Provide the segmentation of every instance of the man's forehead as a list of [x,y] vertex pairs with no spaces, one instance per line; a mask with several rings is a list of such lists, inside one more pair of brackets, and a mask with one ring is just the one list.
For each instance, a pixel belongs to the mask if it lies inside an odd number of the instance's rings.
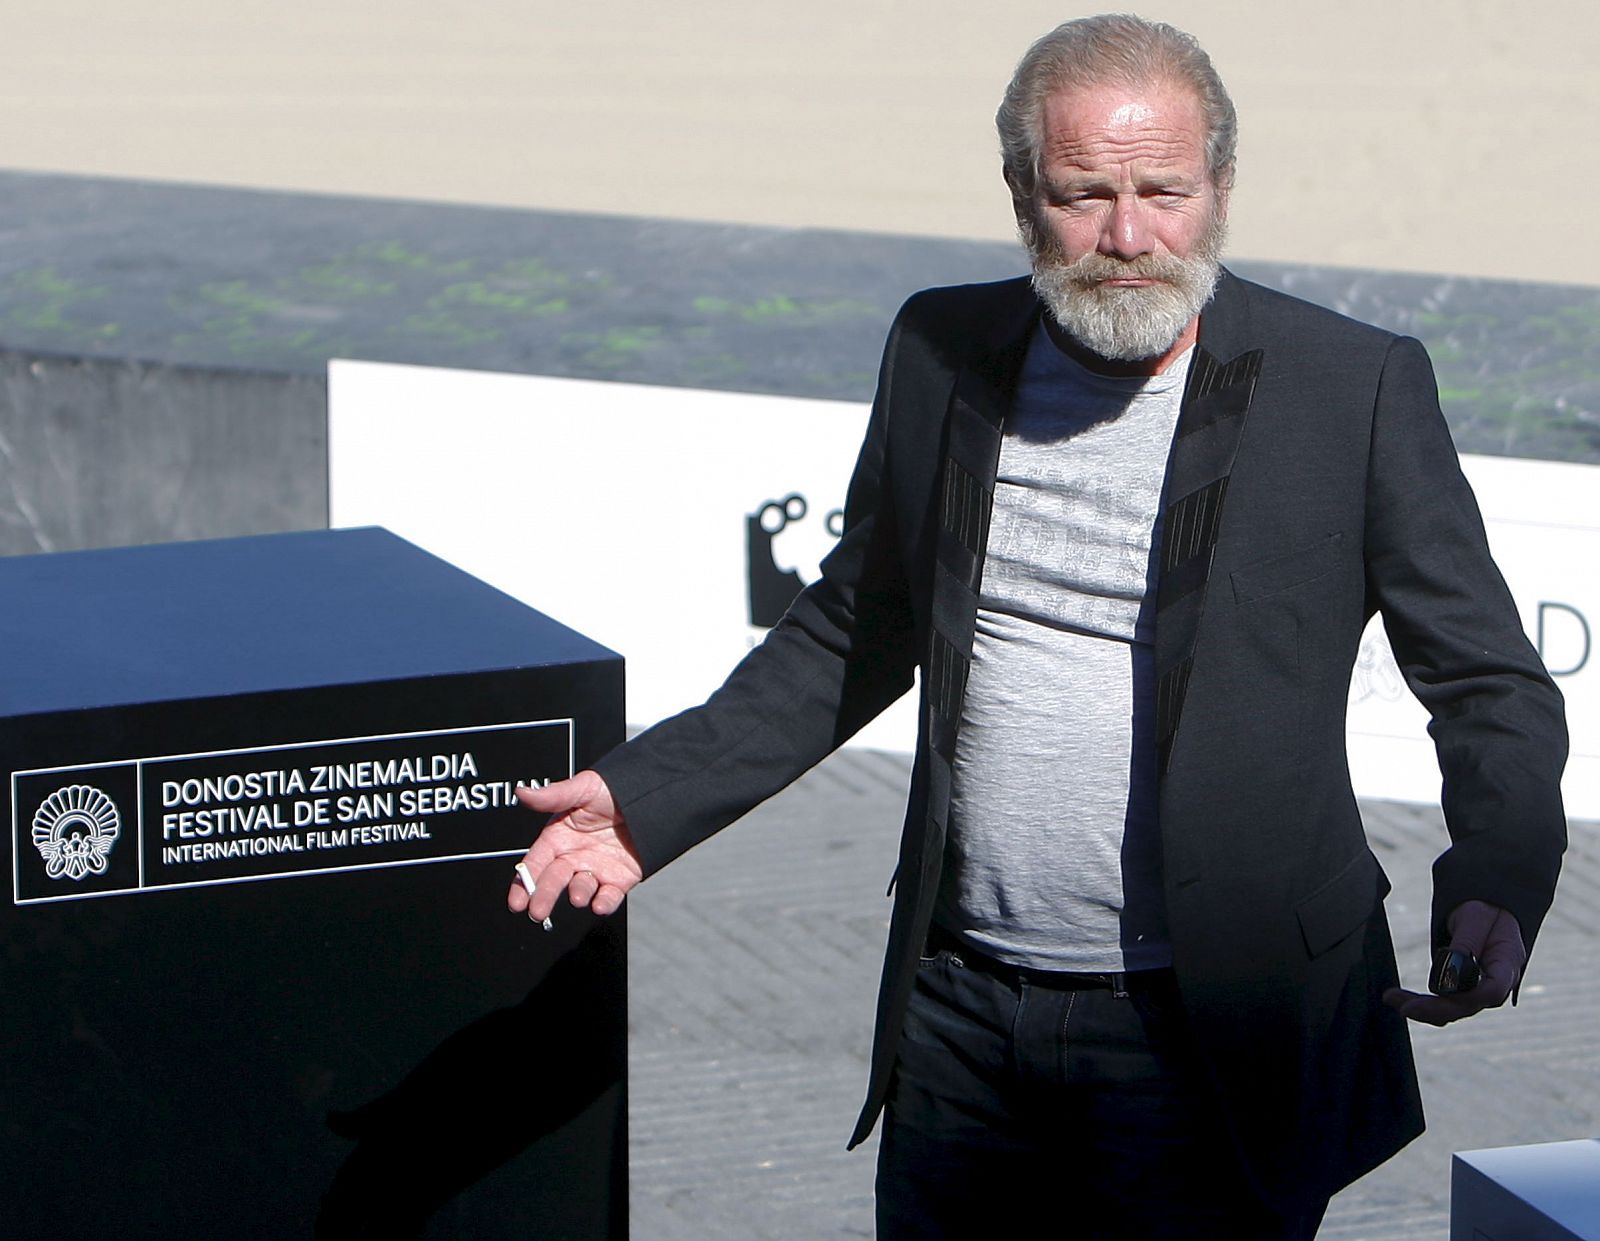
[[1190,85],[1162,78],[1141,82],[1129,82],[1112,79],[1060,85],[1044,97],[1044,117],[1046,124],[1065,122],[1077,126],[1088,125],[1126,127],[1158,122],[1182,125],[1203,133],[1205,122],[1204,109],[1197,91]]
[[1109,82],[1059,88],[1046,97],[1042,117],[1045,156],[1137,154],[1162,161],[1203,158],[1206,139],[1205,113],[1196,92],[1186,86],[1163,82],[1140,84]]
[[1109,118],[1114,125],[1130,125],[1148,121],[1154,118],[1154,109],[1142,101],[1131,101],[1114,108]]

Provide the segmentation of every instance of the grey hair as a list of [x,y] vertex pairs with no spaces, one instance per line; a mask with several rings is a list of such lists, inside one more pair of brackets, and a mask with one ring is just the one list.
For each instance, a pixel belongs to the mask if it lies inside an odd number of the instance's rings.
[[1192,36],[1167,24],[1124,14],[1107,14],[1068,21],[1037,40],[1019,62],[996,115],[1005,175],[1026,233],[1038,182],[1045,99],[1063,88],[1083,88],[1108,82],[1134,86],[1170,82],[1194,89],[1207,124],[1207,164],[1213,183],[1222,192],[1232,187],[1238,123],[1234,106],[1208,56]]

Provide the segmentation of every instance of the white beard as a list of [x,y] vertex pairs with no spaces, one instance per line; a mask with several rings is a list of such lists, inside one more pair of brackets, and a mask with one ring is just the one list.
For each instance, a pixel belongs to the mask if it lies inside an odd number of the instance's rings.
[[[1033,287],[1063,329],[1079,343],[1099,357],[1129,362],[1159,356],[1173,346],[1212,296],[1219,276],[1219,262],[1225,228],[1216,214],[1190,258],[1148,254],[1127,261],[1092,252],[1071,263],[1058,259],[1055,240],[1044,227],[1031,230],[1040,240],[1033,248]],[[1107,279],[1132,276],[1152,278],[1160,283],[1139,287],[1115,287],[1104,284]]]

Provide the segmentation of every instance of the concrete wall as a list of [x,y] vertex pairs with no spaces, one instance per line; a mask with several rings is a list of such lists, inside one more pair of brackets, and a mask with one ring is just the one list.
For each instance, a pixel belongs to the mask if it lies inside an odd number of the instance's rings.
[[[1014,276],[1025,266],[1015,243],[964,241],[458,206],[0,172],[0,554],[318,527],[326,521],[326,361],[336,357],[649,384],[865,401],[871,397],[881,343],[895,309],[918,286]],[[1446,414],[1462,451],[1596,463],[1600,448],[1600,289],[1247,262],[1241,273],[1425,341],[1437,365]]]
[[84,359],[2,350],[0,365],[0,555],[319,528],[326,525],[326,381],[320,377],[221,370],[102,359]]

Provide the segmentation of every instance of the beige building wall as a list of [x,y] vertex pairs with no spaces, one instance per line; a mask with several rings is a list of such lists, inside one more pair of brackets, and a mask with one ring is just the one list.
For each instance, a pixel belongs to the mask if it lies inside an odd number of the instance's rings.
[[[0,55],[0,167],[564,209],[985,238],[1012,236],[990,117],[1015,59],[1031,39],[1077,11],[1031,0],[986,5],[946,0],[701,0],[689,6],[630,0],[583,6],[566,0],[6,0]],[[1230,252],[1250,258],[1600,284],[1600,141],[1600,15],[1581,0],[1347,0],[1342,5],[1171,0],[1151,13],[1197,33],[1229,83],[1241,113],[1241,161]]]

